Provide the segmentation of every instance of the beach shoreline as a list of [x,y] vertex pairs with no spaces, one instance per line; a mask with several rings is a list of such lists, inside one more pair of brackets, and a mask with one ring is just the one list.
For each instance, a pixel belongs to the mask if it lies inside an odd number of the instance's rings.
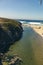
[[32,29],[42,37],[43,37],[43,25],[38,26],[40,25],[31,25],[29,26],[33,28]]
[[43,25],[39,24],[41,25],[29,24],[23,24],[23,26],[27,26],[30,27],[37,33],[42,37],[43,37]]

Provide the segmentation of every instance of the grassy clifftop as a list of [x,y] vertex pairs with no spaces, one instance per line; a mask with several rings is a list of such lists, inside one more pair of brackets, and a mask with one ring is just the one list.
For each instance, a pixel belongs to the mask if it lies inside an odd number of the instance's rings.
[[5,18],[0,18],[0,24],[1,22],[4,23],[11,23],[17,26],[21,24],[22,23],[15,21],[17,20]]

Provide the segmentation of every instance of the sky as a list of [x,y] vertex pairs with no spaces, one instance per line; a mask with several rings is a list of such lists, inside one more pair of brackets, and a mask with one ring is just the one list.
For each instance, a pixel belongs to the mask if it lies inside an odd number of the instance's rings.
[[38,19],[43,20],[43,1],[41,6],[40,4],[40,0],[0,0],[0,17],[4,17],[16,19]]

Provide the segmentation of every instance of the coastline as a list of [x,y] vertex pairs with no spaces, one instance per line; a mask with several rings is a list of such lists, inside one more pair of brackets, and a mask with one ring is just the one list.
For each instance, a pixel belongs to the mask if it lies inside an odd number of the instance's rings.
[[43,25],[39,24],[41,25],[29,24],[22,24],[22,26],[25,26],[30,27],[37,33],[42,37],[43,37]]
[[32,27],[34,31],[40,35],[42,38],[43,36],[43,25],[38,26],[40,25],[30,25],[30,27]]
[[[23,24],[24,32],[23,30],[23,35],[22,39],[11,46],[7,54],[8,55],[18,54],[23,60],[24,64],[21,65],[28,65],[26,64],[30,65],[28,64],[33,65],[42,65],[43,63],[42,58],[43,60],[43,41],[42,37],[33,30],[34,27],[32,28],[33,25],[32,25],[26,24],[27,25]],[[37,25],[34,25],[34,26],[38,27],[37,26]],[[38,24],[38,26],[39,26],[39,25]],[[32,62],[31,63],[31,61],[32,61]]]

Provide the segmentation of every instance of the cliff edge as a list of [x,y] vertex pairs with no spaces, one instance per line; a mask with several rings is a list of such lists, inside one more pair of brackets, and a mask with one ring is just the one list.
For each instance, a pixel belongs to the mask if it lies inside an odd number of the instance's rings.
[[22,24],[21,23],[16,21],[17,20],[7,19],[1,18],[0,21],[0,53],[4,53],[8,51],[10,46],[11,45],[16,41],[18,41],[22,36],[23,31]]

